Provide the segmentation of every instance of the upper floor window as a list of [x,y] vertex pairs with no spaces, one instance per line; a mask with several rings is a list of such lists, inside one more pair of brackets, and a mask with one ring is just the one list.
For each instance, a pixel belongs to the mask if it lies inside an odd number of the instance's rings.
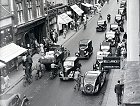
[[32,1],[30,0],[27,1],[27,5],[28,11],[27,9],[28,13],[28,20],[32,20],[33,19],[32,8]]
[[36,0],[36,9],[37,17],[40,17],[41,15],[40,2],[40,0]]
[[23,15],[23,9],[22,2],[18,2],[20,3],[16,3],[17,8],[18,20],[18,24],[20,24],[24,22]]

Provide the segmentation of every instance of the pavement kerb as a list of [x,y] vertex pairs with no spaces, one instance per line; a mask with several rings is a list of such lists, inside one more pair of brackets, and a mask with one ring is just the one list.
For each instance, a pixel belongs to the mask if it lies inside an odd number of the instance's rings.
[[13,88],[20,82],[23,80],[24,76],[21,76],[18,80],[18,81],[13,84],[5,91],[1,94],[0,95],[0,96],[6,94],[7,93]]
[[[0,96],[7,93],[19,83],[23,80],[24,76],[24,75],[21,77],[20,78],[18,81],[11,85],[11,87],[10,87],[5,91],[3,92],[5,93],[0,94]],[[78,31],[77,31],[73,34],[60,45],[63,45],[72,38],[75,34],[81,30],[84,26],[82,25],[79,29]],[[88,21],[88,24],[93,17],[94,17],[94,15],[92,16],[91,17]],[[106,3],[101,7],[103,8],[104,7]]]

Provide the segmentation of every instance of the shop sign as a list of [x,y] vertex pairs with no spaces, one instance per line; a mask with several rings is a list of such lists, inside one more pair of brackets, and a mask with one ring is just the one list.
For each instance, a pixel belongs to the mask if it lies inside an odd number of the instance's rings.
[[111,57],[103,57],[103,64],[102,62],[103,68],[108,69],[120,69],[120,57],[115,57],[109,56]]

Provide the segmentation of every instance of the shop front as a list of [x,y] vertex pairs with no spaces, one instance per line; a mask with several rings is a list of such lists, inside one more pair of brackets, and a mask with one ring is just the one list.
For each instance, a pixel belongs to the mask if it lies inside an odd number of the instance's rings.
[[0,49],[0,61],[6,64],[7,73],[8,73],[16,69],[17,69],[18,65],[18,58],[17,57],[22,54],[26,52],[28,50],[19,46],[14,43],[11,43],[1,48]]
[[47,18],[41,18],[43,19],[33,21],[32,23],[27,23],[27,24],[22,26],[18,26],[17,31],[16,35],[15,33],[16,39],[16,44],[18,44],[20,46],[31,50],[31,54],[33,55],[36,51],[36,45],[35,41],[37,41],[39,44],[43,42],[43,37],[44,37],[48,36],[46,34],[46,28],[45,19]]
[[93,7],[93,5],[88,3],[81,3],[81,8],[84,12],[85,14],[89,14],[91,10]]
[[76,21],[80,19],[81,21],[83,16],[84,11],[82,10],[75,4],[75,5],[70,6],[72,10],[72,16],[75,22],[78,22]]
[[66,28],[68,30],[69,23],[73,21],[73,19],[69,17],[66,13],[64,13],[59,15],[58,16],[57,18],[58,22],[57,20],[58,28],[58,29],[60,33],[58,34],[61,34],[62,33],[64,28]]

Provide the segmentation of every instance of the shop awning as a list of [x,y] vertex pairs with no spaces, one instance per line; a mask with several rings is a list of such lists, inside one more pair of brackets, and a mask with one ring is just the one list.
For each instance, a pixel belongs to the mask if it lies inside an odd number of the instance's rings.
[[5,46],[1,48],[0,49],[0,60],[6,63],[15,58],[23,53],[27,51],[27,49],[21,47],[13,43],[10,44]]
[[87,7],[90,8],[88,7],[93,7],[93,5],[88,3],[81,3],[82,5]]
[[80,17],[84,11],[82,10],[75,4],[76,5],[71,6],[72,10],[73,9]]
[[1,62],[0,63],[0,69],[6,66],[7,65]]
[[58,15],[58,23],[61,24],[66,24],[72,21],[73,21],[73,19],[69,17],[66,13],[62,13],[64,14]]

